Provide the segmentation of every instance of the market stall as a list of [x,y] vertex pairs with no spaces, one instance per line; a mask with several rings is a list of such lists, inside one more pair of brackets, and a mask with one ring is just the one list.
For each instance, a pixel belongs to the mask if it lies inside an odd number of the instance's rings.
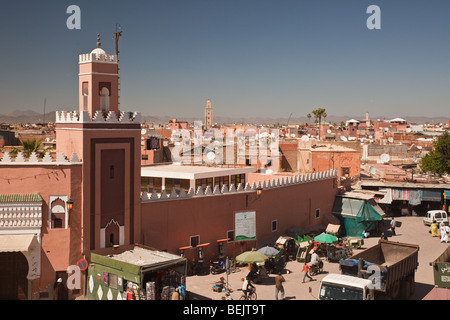
[[186,289],[186,260],[184,257],[157,250],[142,246],[136,245],[133,249],[114,255],[104,256],[92,253],[88,271],[88,276],[87,291],[89,300],[170,300],[172,293],[178,289],[181,298]]

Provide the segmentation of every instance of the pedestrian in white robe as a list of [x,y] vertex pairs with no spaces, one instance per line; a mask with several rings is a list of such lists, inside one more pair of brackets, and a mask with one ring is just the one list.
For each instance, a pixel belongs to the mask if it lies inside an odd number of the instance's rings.
[[444,223],[441,223],[440,232],[441,243],[442,242],[448,243],[448,238],[450,231],[450,227],[445,225]]

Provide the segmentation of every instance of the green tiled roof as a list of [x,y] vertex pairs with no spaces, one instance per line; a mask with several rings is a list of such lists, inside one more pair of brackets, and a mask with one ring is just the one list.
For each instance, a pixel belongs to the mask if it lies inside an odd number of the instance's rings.
[[0,194],[0,203],[4,203],[23,202],[42,202],[43,200],[42,196],[38,193],[36,194],[10,194],[4,195],[6,194]]

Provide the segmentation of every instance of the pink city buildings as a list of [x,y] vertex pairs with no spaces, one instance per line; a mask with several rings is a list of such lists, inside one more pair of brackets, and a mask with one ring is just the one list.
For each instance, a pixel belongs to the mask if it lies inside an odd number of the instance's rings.
[[[54,289],[60,277],[64,283],[68,276],[67,269],[85,258],[89,262],[92,253],[104,255],[122,252],[140,244],[178,254],[181,247],[204,243],[214,244],[219,239],[230,238],[224,248],[227,255],[232,256],[247,248],[254,247],[284,235],[291,228],[310,228],[326,226],[337,190],[337,173],[328,167],[320,172],[280,177],[252,174],[251,179],[243,183],[202,188],[190,186],[188,192],[165,194],[141,192],[141,126],[139,113],[119,111],[118,74],[118,56],[108,54],[99,47],[90,53],[79,55],[79,110],[56,112],[56,159],[47,154],[41,160],[34,153],[27,159],[20,153],[13,159],[7,152],[0,157],[0,276],[0,299],[54,299],[56,295]],[[234,225],[234,212],[256,211],[256,240],[247,242],[233,241]],[[87,279],[82,271],[79,289],[65,289],[65,298],[70,299],[87,294]],[[205,261],[218,258],[217,246],[211,245],[205,249]],[[185,256],[196,260],[195,251],[188,251]],[[257,187],[264,191],[257,196]]]

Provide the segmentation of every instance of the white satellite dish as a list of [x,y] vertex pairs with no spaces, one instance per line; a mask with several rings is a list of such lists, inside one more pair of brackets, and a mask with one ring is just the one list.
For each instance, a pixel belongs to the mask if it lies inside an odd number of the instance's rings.
[[141,134],[144,135],[145,135],[147,131],[145,130],[147,129],[141,129]]
[[309,137],[306,135],[305,135],[301,137],[301,140],[307,142],[305,141],[309,141]]
[[372,166],[370,166],[369,170],[370,174],[374,175],[376,172],[376,168]]
[[328,134],[331,134],[332,131],[329,129],[327,131]]
[[393,143],[394,139],[393,141],[393,137],[389,137],[388,140],[389,143]]
[[348,139],[344,136],[340,136],[340,139],[343,141],[348,141]]
[[208,152],[207,155],[208,160],[213,161],[215,158],[216,157],[215,153],[211,151],[212,152]]
[[387,154],[382,154],[380,157],[380,162],[383,163],[388,163],[390,160],[390,156]]

